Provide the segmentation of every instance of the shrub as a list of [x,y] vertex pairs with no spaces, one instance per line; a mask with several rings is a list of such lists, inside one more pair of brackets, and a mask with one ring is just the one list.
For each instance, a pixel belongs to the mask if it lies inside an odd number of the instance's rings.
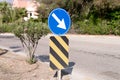
[[118,35],[120,30],[120,29],[114,27],[114,26],[109,25],[108,26],[109,22],[105,20],[100,21],[102,20],[98,20],[98,22],[99,23],[95,24],[91,21],[89,20],[85,20],[83,21],[78,21],[76,24],[75,29],[77,33],[82,34],[86,34],[99,35],[106,35],[111,34]]
[[30,64],[35,63],[35,56],[34,58],[35,51],[37,47],[39,39],[41,39],[41,37],[47,35],[47,34],[49,31],[46,24],[41,22],[37,22],[32,20],[33,21],[29,20],[31,21],[20,23],[22,24],[18,25],[14,32],[14,33],[21,41],[24,48],[27,49],[28,53],[28,61]]

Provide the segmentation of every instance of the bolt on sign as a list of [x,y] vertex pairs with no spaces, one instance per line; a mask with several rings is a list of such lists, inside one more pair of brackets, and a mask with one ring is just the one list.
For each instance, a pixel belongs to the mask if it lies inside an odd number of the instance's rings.
[[69,40],[67,36],[65,36],[65,33],[67,33],[71,26],[71,20],[69,15],[68,12],[61,8],[57,8],[52,11],[51,12],[49,15],[48,20],[48,24],[50,31],[54,34],[58,36],[51,36],[50,39],[50,46],[49,44],[50,50],[50,68],[53,70],[57,70],[55,69],[59,70],[67,68],[69,64],[69,53],[68,55],[69,47]]
[[68,60],[69,53],[68,55],[69,47],[69,41],[67,37],[65,36],[51,36],[50,39],[50,67],[52,70],[59,69],[57,70],[63,69],[67,67],[68,67],[69,63],[69,58]]

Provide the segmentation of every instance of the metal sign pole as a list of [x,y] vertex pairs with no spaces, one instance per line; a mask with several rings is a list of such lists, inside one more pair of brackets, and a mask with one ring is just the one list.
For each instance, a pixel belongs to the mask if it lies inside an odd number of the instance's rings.
[[58,70],[57,77],[58,75],[58,80],[62,80],[61,77],[61,70]]

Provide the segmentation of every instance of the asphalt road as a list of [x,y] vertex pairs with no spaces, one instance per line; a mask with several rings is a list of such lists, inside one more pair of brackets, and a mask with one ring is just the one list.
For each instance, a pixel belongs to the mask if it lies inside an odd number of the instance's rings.
[[[78,75],[75,77],[74,78],[73,80],[120,80],[120,37],[110,36],[71,36],[70,39],[70,60],[75,62],[77,64],[74,67],[73,75],[74,77],[76,74],[74,75],[74,71],[77,72]],[[78,76],[80,77],[77,77]]]
[[[68,35],[69,37],[70,46],[69,57],[70,61],[70,65],[72,65],[73,66],[65,71],[69,71],[70,74],[71,72],[70,78],[71,76],[71,80],[120,80],[120,37],[116,36],[97,36],[79,35]],[[0,36],[0,47],[3,47],[9,49],[17,54],[17,53],[20,54],[24,55],[24,51],[22,47],[18,38],[11,36],[13,37],[5,36]],[[46,36],[48,37],[44,37],[39,41],[39,45],[38,48],[36,52],[36,54],[40,60],[44,62],[48,62],[49,48],[49,37],[50,35]]]

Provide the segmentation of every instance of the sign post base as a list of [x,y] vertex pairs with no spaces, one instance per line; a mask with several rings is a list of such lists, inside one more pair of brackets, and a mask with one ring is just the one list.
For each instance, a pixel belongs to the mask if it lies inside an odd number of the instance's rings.
[[57,76],[58,78],[58,80],[62,80],[61,77],[61,70],[58,70]]

